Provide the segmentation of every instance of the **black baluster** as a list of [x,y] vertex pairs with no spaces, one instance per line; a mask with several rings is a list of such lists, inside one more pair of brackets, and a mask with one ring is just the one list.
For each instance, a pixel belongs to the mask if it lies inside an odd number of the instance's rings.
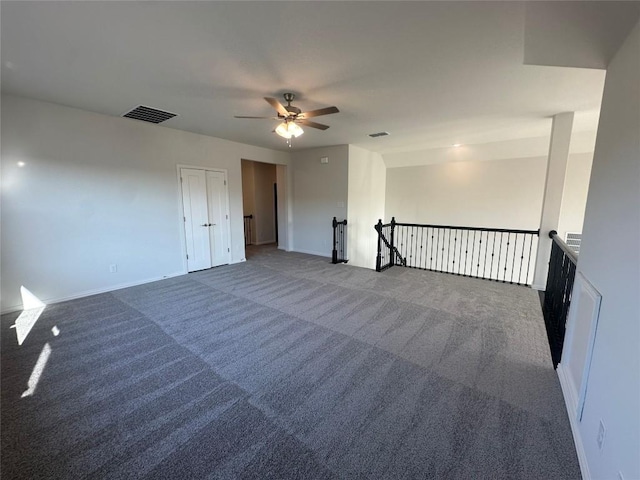
[[474,259],[473,261],[475,251],[476,231],[475,229],[473,232],[472,249],[472,253],[470,263],[470,276],[473,276],[472,269],[473,269],[473,265]]
[[409,256],[409,260],[408,262],[409,266],[413,266],[412,259],[413,261],[413,238],[414,236],[413,227],[409,227],[408,248]]
[[463,238],[465,231],[466,230],[462,229],[461,228],[460,233],[459,251],[458,268],[458,274],[460,275],[464,275],[464,272],[461,273],[462,265],[463,265],[462,260]]
[[482,236],[483,232],[482,229],[479,233],[478,253],[477,262],[477,271],[476,273],[478,278],[482,278],[479,273],[482,249]]
[[445,249],[446,233],[447,229],[445,228],[443,229],[442,230],[442,240],[441,247],[439,252],[440,256],[440,271],[445,272],[446,272],[446,267],[444,264],[444,255]]
[[[452,273],[456,273],[455,270],[455,259],[457,243],[458,229],[455,229],[454,236],[454,245],[452,259]],[[456,274],[459,274],[459,270],[458,273]]]
[[467,235],[465,247],[465,257],[464,272],[464,276],[466,276],[467,268],[468,248],[468,244],[470,233],[469,229],[468,231],[467,229]]
[[449,258],[451,254],[451,232],[454,230],[450,228],[449,231],[449,240],[447,243],[447,271],[449,272],[451,271],[451,267],[449,263]]
[[423,247],[424,227],[420,227],[419,232],[420,238],[419,242],[420,248],[418,266],[420,268],[422,268],[423,248]]
[[530,235],[530,248],[528,260],[527,268],[526,279],[525,281],[528,285],[529,281],[529,272],[531,264],[532,248],[533,241],[534,237],[533,235]]
[[510,241],[510,237],[511,233],[509,232],[507,235],[507,241],[505,255],[504,273],[504,277],[503,282],[507,283],[506,282],[506,275],[508,267],[508,256]]
[[514,249],[512,265],[512,270],[510,283],[513,283],[513,277],[515,269],[515,261],[517,253],[517,245],[518,235],[516,232],[515,237],[516,237],[514,241]]
[[487,278],[486,275],[487,253],[488,255],[488,239],[489,231],[486,231],[485,246],[485,257],[483,269],[483,277]]
[[[499,247],[499,252],[497,264],[497,280],[499,280],[500,268],[501,254],[502,248],[504,231],[500,233],[501,237]],[[504,275],[502,281],[504,282]]]
[[432,269],[433,253],[433,243],[434,238],[433,233],[433,227],[431,227],[431,232],[430,236],[431,242],[430,250],[429,267],[430,271]]
[[[493,232],[493,245],[491,248],[491,268],[489,271],[489,277],[493,276],[493,260],[495,259],[496,249],[496,237],[498,234],[497,232]],[[498,274],[496,274],[496,280],[498,280]],[[496,266],[496,270],[497,272],[497,268]]]

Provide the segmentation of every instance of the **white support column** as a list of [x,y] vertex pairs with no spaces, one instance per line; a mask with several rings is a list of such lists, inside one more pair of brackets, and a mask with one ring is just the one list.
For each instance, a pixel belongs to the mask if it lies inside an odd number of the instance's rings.
[[552,242],[548,235],[551,230],[557,230],[560,216],[567,164],[574,116],[574,112],[566,112],[555,115],[553,118],[544,195],[540,225],[540,236],[538,246],[535,272],[532,287],[538,290],[545,290]]

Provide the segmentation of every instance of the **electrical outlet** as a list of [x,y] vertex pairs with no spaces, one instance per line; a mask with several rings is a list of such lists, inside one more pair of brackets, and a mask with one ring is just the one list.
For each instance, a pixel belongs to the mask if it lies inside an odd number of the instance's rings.
[[597,444],[599,449],[602,450],[605,439],[606,429],[602,419],[600,419],[598,434],[597,439]]
[[109,272],[112,273],[116,273],[117,271],[117,264],[111,264],[109,267]]

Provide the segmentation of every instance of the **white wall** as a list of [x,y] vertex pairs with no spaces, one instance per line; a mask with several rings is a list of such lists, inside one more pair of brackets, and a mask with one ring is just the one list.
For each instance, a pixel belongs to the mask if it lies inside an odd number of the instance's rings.
[[567,232],[582,232],[582,228],[583,224],[593,157],[593,153],[571,154],[568,159],[559,223],[557,230],[560,237],[564,240]]
[[[308,253],[330,257],[332,249],[332,228],[331,223],[334,216],[339,219],[344,219],[347,213],[348,181],[348,153],[349,149],[347,145],[310,149],[292,153],[290,165],[293,172],[293,210],[292,220],[293,230],[293,250]],[[328,157],[329,163],[321,164],[321,157]]]
[[347,246],[347,256],[349,264],[367,268],[375,268],[377,249],[377,234],[373,228],[379,219],[384,219],[386,180],[386,168],[381,155],[350,144],[349,149],[348,183]]
[[[241,157],[269,163],[288,164],[290,154],[241,144],[117,117],[107,116],[24,98],[2,96],[2,311],[21,307],[19,289],[22,284],[43,301],[50,302],[187,272],[176,164],[222,168],[228,170],[231,222],[231,251],[233,263],[244,259],[241,176]],[[109,264],[118,264],[118,273],[109,273]],[[25,162],[25,167],[17,167],[18,161]]]
[[387,172],[385,216],[388,221],[394,215],[399,222],[519,229],[538,229],[541,211],[547,159],[542,157],[503,160],[454,162],[414,167],[389,168]]
[[[583,229],[583,238],[577,270],[602,294],[602,300],[582,420],[578,425],[578,443],[582,444],[590,473],[593,479],[615,479],[620,471],[627,480],[640,479],[640,206],[640,22],[634,29],[611,63],[607,72]],[[598,448],[596,440],[601,418],[606,427],[606,435],[602,452]],[[581,335],[585,325],[576,325],[576,335]]]
[[[451,146],[416,150],[408,152],[390,152],[382,154],[387,168],[394,168],[456,162],[508,160],[515,158],[521,158],[546,157],[549,152],[549,134],[537,137],[517,138],[486,143],[462,145],[456,148]],[[597,111],[575,112],[575,122],[571,137],[570,154],[585,153],[592,153],[594,149],[597,123]]]

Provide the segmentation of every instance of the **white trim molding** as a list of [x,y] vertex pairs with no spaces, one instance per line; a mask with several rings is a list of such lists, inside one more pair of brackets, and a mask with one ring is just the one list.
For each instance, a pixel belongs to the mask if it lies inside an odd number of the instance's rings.
[[591,480],[591,478],[586,454],[580,433],[578,416],[576,410],[578,402],[577,392],[574,387],[561,363],[557,366],[557,372],[566,406],[575,446],[581,472],[583,480]]
[[311,251],[311,250],[296,249],[294,248],[293,250],[289,250],[292,252],[301,253],[327,258],[331,259],[331,255],[324,252]]
[[[176,272],[158,277],[154,277],[138,281],[131,282],[114,285],[107,287],[88,290],[67,296],[41,299],[44,304],[49,305],[91,296],[104,293],[108,293],[114,291],[150,283],[187,274],[187,272],[184,272]],[[7,307],[0,312],[3,314],[15,312],[23,310],[23,305],[21,304]]]

